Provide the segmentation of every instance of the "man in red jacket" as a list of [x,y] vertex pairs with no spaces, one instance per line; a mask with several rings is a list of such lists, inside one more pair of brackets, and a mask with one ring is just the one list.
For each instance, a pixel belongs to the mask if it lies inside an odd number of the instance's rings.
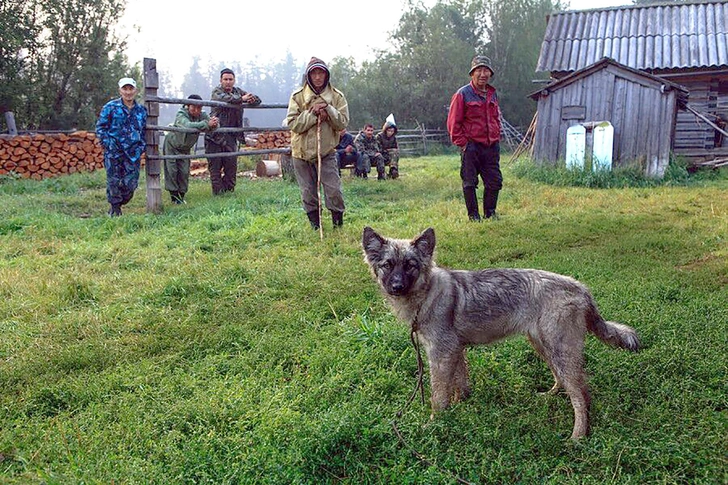
[[502,175],[499,164],[500,156],[500,148],[499,143],[501,132],[500,110],[495,88],[489,84],[494,74],[490,59],[484,56],[475,56],[471,63],[470,75],[471,79],[470,83],[460,88],[452,97],[447,120],[447,125],[451,141],[461,149],[461,175],[464,197],[469,219],[475,221],[481,221],[476,191],[478,184],[478,175],[482,178],[484,186],[483,205],[485,218],[497,218],[496,209],[498,194],[502,186]]

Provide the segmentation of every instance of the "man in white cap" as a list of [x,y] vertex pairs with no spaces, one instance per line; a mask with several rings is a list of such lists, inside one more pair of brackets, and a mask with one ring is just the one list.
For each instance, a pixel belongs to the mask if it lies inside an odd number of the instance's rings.
[[104,165],[107,177],[107,199],[110,205],[109,215],[113,217],[122,215],[121,207],[130,201],[138,185],[142,153],[146,150],[145,129],[147,118],[147,111],[145,107],[136,102],[135,97],[138,92],[135,80],[126,76],[118,81],[120,97],[109,102],[103,107],[96,125],[96,134],[104,149]]
[[484,186],[483,205],[485,218],[497,219],[496,208],[499,192],[502,187],[502,175],[499,164],[500,156],[499,142],[501,134],[500,110],[496,90],[490,83],[494,73],[490,59],[484,56],[477,55],[472,59],[470,72],[471,82],[460,88],[452,97],[447,120],[447,126],[452,142],[461,149],[461,175],[464,197],[469,219],[473,221],[481,221],[477,197],[478,175],[482,178]]

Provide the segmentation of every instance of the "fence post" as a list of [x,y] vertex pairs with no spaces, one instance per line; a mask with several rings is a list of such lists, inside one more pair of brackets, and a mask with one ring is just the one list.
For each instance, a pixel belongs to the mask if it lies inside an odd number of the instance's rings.
[[[156,213],[160,213],[162,206],[162,194],[160,176],[161,161],[157,159],[150,159],[150,156],[155,156],[159,155],[159,147],[160,135],[158,131],[154,130],[145,130],[145,139],[147,144],[146,153],[147,157],[145,166],[146,180],[147,212]],[[144,102],[148,112],[148,124],[153,125],[158,125],[159,109],[159,103],[155,102],[147,101],[147,97],[156,97],[158,92],[159,82],[159,77],[156,67],[156,59],[148,58],[143,58],[144,80]]]
[[18,135],[14,114],[12,111],[8,111],[4,113],[9,135],[16,136]]
[[423,154],[426,156],[428,154],[427,145],[427,136],[425,124],[421,125],[422,132],[423,150]]

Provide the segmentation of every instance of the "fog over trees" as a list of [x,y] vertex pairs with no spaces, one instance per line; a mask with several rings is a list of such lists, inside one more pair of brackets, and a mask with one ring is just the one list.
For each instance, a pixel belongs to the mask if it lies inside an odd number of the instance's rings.
[[[399,125],[405,127],[443,128],[451,95],[469,81],[468,72],[471,58],[477,53],[489,56],[496,72],[492,82],[498,91],[503,114],[513,125],[528,126],[537,106],[526,96],[534,90],[535,69],[548,14],[561,8],[560,2],[552,0],[443,0],[428,8],[412,0],[392,34],[390,49],[376,53],[375,60],[361,62],[351,57],[325,59],[332,73],[332,84],[346,94],[351,114],[350,131],[357,131],[365,122],[380,126],[388,114],[393,113]],[[126,0],[7,0],[0,4],[0,29],[4,33],[0,47],[0,111],[13,110],[20,129],[92,129],[99,110],[116,92],[116,80],[131,73],[141,81],[141,59],[128,60],[125,54],[125,39],[118,36],[115,30],[126,4]],[[189,58],[189,68],[180,85],[172,85],[170,78],[160,67],[160,96],[183,97],[196,92],[206,99],[219,81],[219,70],[228,66],[236,72],[238,86],[260,96],[266,104],[287,103],[291,92],[300,85],[308,59],[295,58],[290,52],[282,52],[280,57],[266,64],[193,57]],[[281,126],[286,110],[248,110],[244,113],[252,126]],[[159,123],[171,123],[178,106],[163,106]]]

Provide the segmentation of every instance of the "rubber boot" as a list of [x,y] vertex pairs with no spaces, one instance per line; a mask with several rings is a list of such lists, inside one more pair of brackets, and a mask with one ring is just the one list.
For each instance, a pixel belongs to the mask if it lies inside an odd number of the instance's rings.
[[478,204],[476,191],[475,187],[463,187],[463,191],[466,207],[468,214],[468,218],[472,221],[482,221],[478,210]]
[[484,208],[485,218],[491,218],[495,220],[499,218],[496,212],[496,208],[499,194],[499,191],[493,190],[484,189],[484,193],[483,204]]
[[333,226],[334,228],[338,228],[343,226],[343,212],[335,211],[331,211],[332,220]]
[[318,209],[313,211],[311,211],[307,212],[307,215],[312,228],[317,231],[320,227],[320,217]]
[[391,179],[397,179],[398,177],[398,169],[396,168],[392,168],[390,169],[390,173],[389,175]]
[[118,204],[112,204],[108,213],[110,217],[117,217],[122,215],[121,206]]

